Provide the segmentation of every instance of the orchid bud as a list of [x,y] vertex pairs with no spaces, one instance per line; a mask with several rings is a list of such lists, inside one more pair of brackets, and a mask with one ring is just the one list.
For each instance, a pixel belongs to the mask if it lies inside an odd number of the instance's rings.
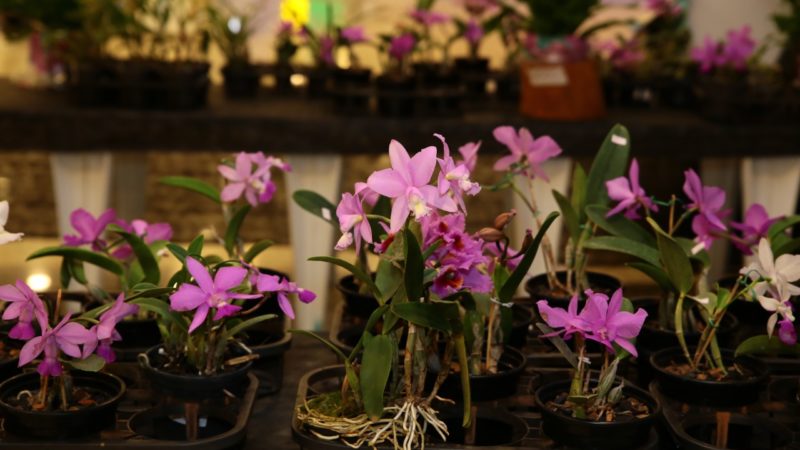
[[522,253],[526,252],[528,248],[532,245],[533,241],[533,237],[532,233],[530,229],[529,228],[526,232],[523,242],[520,248],[519,252]]
[[490,227],[485,227],[478,231],[477,236],[485,242],[497,242],[501,240],[505,237],[505,234],[501,231],[497,229]]
[[498,230],[503,230],[509,224],[516,214],[516,210],[512,209],[510,211],[502,213],[495,218],[494,223],[494,228]]

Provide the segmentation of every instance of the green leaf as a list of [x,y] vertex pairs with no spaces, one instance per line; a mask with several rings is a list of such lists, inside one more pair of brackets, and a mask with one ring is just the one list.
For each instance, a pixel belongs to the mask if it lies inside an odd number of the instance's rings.
[[71,279],[70,264],[70,258],[62,258],[62,261],[60,269],[60,284],[63,290],[68,289]]
[[185,263],[185,259],[188,255],[187,250],[180,246],[173,243],[169,243],[165,246],[183,265]]
[[405,229],[405,257],[404,280],[407,297],[410,302],[420,302],[423,296],[424,263],[418,242],[411,230]]
[[130,246],[134,253],[144,275],[144,281],[149,283],[158,284],[160,281],[160,270],[157,261],[147,245],[140,237],[134,234],[122,231],[116,231]]
[[133,294],[125,298],[127,302],[128,301],[139,298],[144,297],[151,297],[155,298],[159,297],[163,295],[172,293],[174,290],[173,288],[165,287],[164,288],[158,287],[146,289],[140,289],[140,285],[136,285],[132,290]]
[[771,243],[777,235],[785,233],[786,230],[800,223],[800,215],[791,215],[775,222],[775,223],[771,225],[768,231],[767,236]]
[[694,277],[691,264],[685,250],[673,239],[662,230],[654,220],[647,218],[648,222],[657,234],[657,240],[660,256],[661,265],[665,270],[672,284],[680,294],[687,294],[693,285]]
[[776,258],[782,255],[787,254],[793,254],[800,253],[800,238],[795,238],[784,243],[777,248],[773,249],[774,257]]
[[148,297],[143,297],[128,301],[129,303],[139,305],[141,309],[157,314],[165,320],[174,324],[181,328],[184,332],[188,332],[188,322],[185,317],[174,311],[170,307],[169,303],[160,299]]
[[219,204],[221,204],[220,194],[218,190],[206,182],[191,177],[173,176],[160,178],[160,182],[163,184],[183,188],[200,194],[210,199]]
[[246,252],[243,257],[244,261],[250,263],[261,253],[273,245],[274,243],[273,241],[265,239],[252,244]]
[[556,190],[552,190],[552,193],[558,205],[569,234],[573,242],[577,242],[580,238],[581,233],[581,229],[578,216],[570,202],[565,196]]
[[258,324],[278,317],[276,314],[265,314],[253,317],[252,317],[239,323],[232,328],[226,330],[226,334],[228,338],[232,338],[241,333],[249,328]]
[[98,372],[104,367],[106,363],[104,359],[96,354],[93,354],[84,359],[75,359],[65,360],[66,363],[75,369],[88,372]]
[[320,336],[313,332],[305,330],[295,329],[290,329],[289,332],[295,334],[300,334],[308,336],[313,338],[320,342],[334,352],[343,362],[348,362],[348,359],[338,347],[330,341]]
[[376,286],[385,298],[379,299],[379,302],[384,303],[393,297],[400,287],[403,281],[403,271],[391,261],[381,258],[378,263],[375,279]]
[[695,254],[692,254],[692,249],[696,246],[696,242],[690,239],[682,237],[672,237],[683,249],[688,257],[692,260],[698,261],[705,267],[709,267],[711,263],[710,258],[708,252],[704,250],[700,251]]
[[605,399],[612,387],[615,380],[618,366],[620,361],[618,358],[614,358],[613,362],[609,366],[602,374],[603,376],[599,379],[597,394],[600,399]]
[[[383,317],[389,307],[387,303],[379,307],[371,313],[364,328],[364,332],[359,340],[353,348],[348,358],[348,360],[352,361],[360,351],[367,337],[372,335],[370,334],[377,324]],[[384,326],[382,330],[382,334],[387,334],[391,333],[391,326],[388,326],[384,320]]]
[[295,203],[303,209],[324,220],[339,229],[338,219],[336,215],[336,206],[328,200],[315,192],[307,190],[298,190],[293,193],[292,197]]
[[399,317],[409,322],[422,327],[439,330],[445,332],[453,332],[453,322],[460,320],[458,306],[454,303],[434,303],[407,302],[403,303],[393,303],[390,310]]
[[643,262],[636,262],[625,263],[626,265],[636,269],[648,276],[661,288],[661,290],[666,292],[675,291],[675,288],[669,278],[669,277],[660,266],[656,266]]
[[362,282],[366,284],[377,300],[384,299],[371,277],[359,268],[348,262],[338,258],[323,256],[318,257],[309,258],[309,261],[316,261],[325,262],[339,266],[347,270]]
[[589,205],[586,209],[586,213],[591,221],[599,227],[610,234],[619,237],[625,237],[652,247],[657,248],[656,240],[653,235],[640,225],[626,218],[621,213],[611,217],[605,217],[610,208],[600,205]]
[[457,357],[461,368],[460,373],[461,388],[462,392],[463,414],[462,426],[466,428],[470,426],[472,420],[471,415],[471,392],[467,354],[464,337],[462,333],[458,332],[453,337],[455,344]]
[[226,250],[229,255],[233,255],[234,249],[237,243],[241,227],[247,215],[252,207],[248,204],[239,208],[232,217],[227,226],[224,238],[224,245]]
[[531,244],[525,252],[523,257],[516,268],[508,278],[499,291],[499,300],[504,303],[512,301],[520,284],[526,275],[532,264],[541,242],[545,234],[554,221],[559,215],[557,212],[551,212],[542,224]]
[[70,247],[47,247],[33,252],[26,260],[31,260],[48,256],[56,256],[67,257],[87,262],[94,265],[102,268],[119,276],[124,275],[124,269],[118,262],[101,254],[80,248]]
[[372,420],[376,420],[382,415],[384,407],[384,394],[394,360],[397,348],[392,337],[387,335],[377,335],[364,344],[364,350],[361,365],[360,377],[362,398],[365,410]]
[[89,283],[86,277],[83,262],[70,258],[66,258],[65,261],[69,261],[69,270],[71,277],[75,279],[79,283],[85,285]]
[[650,264],[657,266],[659,265],[659,251],[653,248],[634,240],[622,237],[612,236],[598,236],[589,239],[584,243],[584,247],[588,249],[610,251],[629,255],[640,259]]
[[203,251],[204,243],[204,236],[201,234],[196,237],[191,241],[187,250],[187,254],[192,255],[201,256]]
[[605,182],[624,175],[630,151],[630,136],[628,130],[623,126],[617,123],[608,134],[595,157],[587,177],[586,186],[586,205],[604,205],[608,203],[608,197]]
[[585,223],[586,213],[585,215],[586,201],[586,190],[587,176],[581,164],[575,163],[573,174],[571,193],[571,204],[573,209],[578,215],[578,223],[582,224]]
[[554,345],[565,358],[570,365],[577,370],[578,365],[578,361],[577,357],[566,342],[550,327],[543,323],[540,322],[535,324],[544,335],[548,335],[547,339]]
[[736,349],[735,356],[746,355],[800,355],[800,343],[790,346],[783,344],[777,336],[773,335],[771,338],[766,335],[760,335],[751,337],[741,343]]

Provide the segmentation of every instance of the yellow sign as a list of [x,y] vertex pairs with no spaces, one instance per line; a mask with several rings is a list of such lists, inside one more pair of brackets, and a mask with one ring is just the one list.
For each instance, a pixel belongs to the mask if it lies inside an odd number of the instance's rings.
[[285,21],[292,22],[297,28],[308,23],[310,16],[310,0],[282,0],[280,7],[280,15],[282,20]]

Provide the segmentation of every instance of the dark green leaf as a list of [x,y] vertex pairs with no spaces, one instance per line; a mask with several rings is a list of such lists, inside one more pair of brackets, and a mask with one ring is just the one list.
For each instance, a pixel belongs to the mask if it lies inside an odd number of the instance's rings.
[[71,277],[75,279],[79,283],[84,285],[89,284],[85,274],[84,265],[82,261],[71,259],[73,258],[67,258],[64,260],[69,261],[69,269]]
[[405,229],[405,257],[404,280],[407,297],[410,302],[417,302],[421,301],[423,294],[424,262],[418,242],[411,230]]
[[246,262],[250,263],[261,253],[267,249],[275,243],[270,240],[265,239],[257,242],[251,245],[244,255],[243,258]]
[[161,299],[148,297],[143,297],[132,300],[128,300],[129,303],[139,305],[141,309],[157,314],[165,320],[174,324],[181,328],[184,331],[188,331],[188,322],[185,317],[172,310],[169,303]]
[[787,345],[782,343],[778,337],[773,335],[770,339],[767,335],[760,335],[751,337],[741,343],[736,349],[735,356],[746,355],[793,355],[795,356],[800,355],[800,344],[796,344],[792,346]]
[[460,319],[458,307],[455,303],[434,303],[407,302],[403,303],[393,303],[390,310],[399,317],[418,326],[446,332],[453,332],[453,322]]
[[609,251],[625,254],[636,257],[650,264],[659,266],[659,251],[653,248],[634,240],[622,237],[612,236],[599,236],[588,239],[584,244],[586,249]]
[[124,275],[124,269],[118,262],[101,254],[80,248],[70,247],[47,247],[36,251],[29,256],[27,260],[35,259],[48,256],[56,256],[67,257],[87,262],[94,265],[102,268],[120,276]]
[[577,369],[578,363],[577,357],[566,342],[550,327],[543,323],[536,323],[536,325],[543,334],[548,336],[547,338],[559,351],[573,368]]
[[606,205],[609,199],[607,193],[605,182],[624,175],[627,166],[630,149],[630,136],[628,130],[623,126],[617,123],[608,134],[595,157],[587,177],[586,188],[586,205]]
[[105,360],[101,357],[95,354],[93,354],[84,359],[74,359],[66,360],[66,363],[75,369],[88,372],[97,372],[101,370],[105,365]]
[[471,394],[469,372],[468,367],[469,367],[464,337],[462,333],[456,333],[453,337],[455,344],[458,361],[461,368],[460,373],[461,389],[462,393],[463,415],[462,426],[466,428],[470,426],[472,420],[471,415]]
[[621,213],[611,217],[605,217],[610,209],[608,207],[599,205],[590,205],[585,209],[590,221],[605,231],[614,236],[623,237],[634,240],[654,248],[657,246],[654,235],[638,224],[626,218]]
[[578,214],[578,223],[582,224],[585,223],[586,215],[585,211],[586,207],[586,182],[587,184],[586,174],[583,168],[579,163],[575,163],[573,174],[571,193],[571,203],[573,210]]
[[391,261],[381,258],[379,261],[376,273],[375,282],[376,286],[383,295],[383,298],[378,301],[383,304],[393,297],[403,282],[403,271]]
[[637,262],[626,263],[626,265],[635,268],[651,278],[663,291],[667,292],[674,291],[675,289],[666,273],[662,270],[660,266],[656,266],[643,262]]
[[69,286],[71,281],[70,262],[70,258],[62,258],[62,261],[60,269],[60,284],[62,288],[66,290]]
[[708,252],[704,250],[700,251],[695,254],[692,254],[692,249],[698,244],[690,239],[682,237],[672,237],[683,249],[688,257],[692,260],[698,261],[700,263],[705,267],[709,267],[711,263],[710,258]]
[[384,407],[384,394],[395,356],[397,347],[392,337],[387,335],[377,335],[365,343],[360,372],[361,389],[365,412],[374,420],[378,419],[382,414]]
[[382,299],[383,297],[371,277],[359,268],[348,262],[338,258],[323,256],[309,258],[309,261],[319,261],[337,265],[349,271],[350,272],[363,283],[367,285],[377,300],[378,299]]
[[160,183],[168,185],[183,188],[200,194],[212,200],[217,203],[221,203],[220,195],[217,189],[205,182],[191,177],[173,176],[160,178]]
[[235,246],[236,246],[241,227],[247,215],[252,207],[248,204],[239,208],[232,217],[227,226],[224,238],[224,242],[225,248],[229,255],[233,255]]
[[122,231],[116,231],[131,247],[135,255],[143,273],[145,282],[156,284],[160,283],[160,270],[157,261],[147,245],[140,237],[134,234]]
[[293,193],[292,197],[295,203],[303,209],[326,221],[338,229],[339,227],[338,219],[336,215],[336,206],[328,200],[315,192],[307,190],[298,190]]
[[576,212],[573,208],[569,200],[562,194],[555,190],[551,191],[558,205],[568,232],[573,242],[577,242],[580,238],[581,233],[581,229],[578,216]]
[[546,218],[531,244],[525,252],[523,257],[516,268],[499,291],[499,300],[504,303],[512,301],[520,284],[526,275],[532,264],[539,247],[542,239],[547,231],[559,214],[555,212],[551,212]]
[[172,243],[167,243],[166,247],[183,265],[185,262],[185,258],[188,256],[188,252],[182,247],[176,244]]
[[784,243],[777,248],[773,249],[774,257],[776,258],[782,255],[787,254],[795,254],[800,253],[800,238],[795,238]]
[[337,346],[330,341],[320,336],[313,332],[305,330],[295,329],[287,330],[294,334],[300,334],[305,335],[311,337],[315,339],[323,344],[335,353],[343,361],[347,363],[348,359]]
[[242,321],[230,329],[226,330],[226,334],[228,338],[232,338],[245,331],[249,328],[258,324],[278,317],[277,315],[273,314],[265,314],[263,315],[255,316],[243,321]]
[[132,289],[132,295],[128,296],[125,300],[132,300],[137,298],[146,297],[150,297],[157,298],[163,295],[172,293],[174,289],[169,287],[161,288],[158,287],[140,290],[139,288],[139,284]]
[[187,254],[190,255],[201,256],[203,251],[204,243],[204,236],[201,234],[196,237],[191,241],[187,250]]
[[786,230],[800,223],[800,215],[791,215],[775,222],[770,227],[767,234],[769,240],[773,241],[776,236],[786,232]]
[[665,270],[673,286],[682,294],[688,293],[692,286],[694,279],[692,267],[684,248],[662,230],[654,220],[648,218],[648,222],[657,233],[657,240],[660,256],[661,265]]

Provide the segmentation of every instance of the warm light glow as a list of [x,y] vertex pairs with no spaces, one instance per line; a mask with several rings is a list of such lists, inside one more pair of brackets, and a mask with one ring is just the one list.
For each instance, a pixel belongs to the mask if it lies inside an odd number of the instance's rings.
[[306,85],[308,81],[306,76],[303,74],[299,74],[295,73],[297,74],[292,74],[290,78],[290,82],[293,86],[297,87],[301,87]]
[[299,27],[308,23],[310,15],[310,0],[282,0],[280,7],[280,14],[281,20],[291,22]]
[[45,274],[39,273],[35,273],[28,276],[26,280],[26,284],[33,290],[37,292],[45,291],[51,286],[52,282],[51,277]]
[[350,56],[350,52],[343,48],[339,48],[336,55],[336,63],[339,68],[345,69],[349,69],[352,65],[351,57]]

